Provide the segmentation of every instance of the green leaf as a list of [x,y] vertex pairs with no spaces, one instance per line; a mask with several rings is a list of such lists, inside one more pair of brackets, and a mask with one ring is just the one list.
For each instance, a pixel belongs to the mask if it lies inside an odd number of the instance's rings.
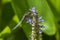
[[0,31],[2,31],[5,27],[8,23],[9,25],[9,23],[12,19],[13,15],[14,17],[14,12],[12,8],[10,1],[9,3],[3,4],[2,8],[3,6],[3,8],[1,12],[1,20]]
[[6,27],[0,34],[1,35],[7,33],[11,33],[11,31],[9,27],[10,26],[6,26]]
[[46,33],[48,35],[54,35],[56,32],[56,28],[54,16],[52,11],[51,10],[51,9],[48,4],[46,0],[43,1],[43,0],[40,1],[41,4],[40,9],[40,13],[42,13],[38,15],[42,15],[45,21],[43,24],[44,24],[45,28],[43,31],[45,32],[43,33]]
[[[12,4],[11,2],[13,8],[15,12],[18,16],[21,21],[21,19],[22,17],[27,10],[28,9],[29,9],[28,5],[26,4],[25,0],[20,0],[22,1],[18,0],[12,0]],[[23,22],[22,26],[23,25],[22,27],[25,32],[28,37],[29,35],[31,30],[31,26],[29,26],[29,23],[27,26],[26,22]]]
[[[13,8],[15,12],[18,16],[20,19],[21,19],[26,10],[33,7],[37,7],[36,8],[38,12],[38,15],[41,16],[42,15],[45,21],[44,23],[45,29],[44,31],[43,29],[44,33],[46,33],[48,35],[54,35],[56,33],[56,29],[54,21],[54,19],[55,21],[54,16],[46,0],[25,0],[27,1],[23,0],[19,1],[21,0],[12,0],[12,4],[11,2]],[[31,27],[28,23],[27,25],[25,22],[21,25],[24,27],[22,27],[24,30],[27,36],[29,36],[29,35],[31,32]]]
[[57,20],[60,20],[59,17],[60,19],[60,0],[52,0],[54,1],[50,0],[47,0],[48,3],[54,15]]
[[10,0],[2,0],[3,5],[4,4],[12,1]]

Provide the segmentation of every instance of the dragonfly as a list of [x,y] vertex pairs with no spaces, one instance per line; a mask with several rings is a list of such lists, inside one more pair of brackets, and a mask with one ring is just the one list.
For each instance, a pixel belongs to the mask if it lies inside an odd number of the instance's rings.
[[[32,34],[31,38],[32,36],[31,40],[36,40],[34,39],[39,40],[39,34],[42,34],[42,30],[41,29],[45,27],[42,25],[43,26],[39,25],[39,21],[40,23],[45,21],[43,20],[41,15],[41,17],[38,17],[38,13],[35,8],[34,6],[31,10],[30,8],[29,11],[25,13],[20,21],[12,30],[13,30],[17,29],[19,25],[21,25],[24,20],[26,19],[27,20],[27,24],[28,22],[32,27]],[[32,19],[31,17],[32,15]],[[31,15],[31,13],[32,13],[32,14]],[[37,35],[37,36],[36,37],[36,35]]]
[[21,21],[11,30],[16,30],[14,29],[18,28],[19,25],[21,25],[25,18],[30,15],[30,12],[26,13],[25,13],[22,18]]
[[[32,17],[36,15],[37,13],[38,14],[34,6],[31,10],[30,8],[28,12],[25,12],[25,13],[20,21],[12,30],[16,30],[19,26],[19,24],[20,26],[25,19],[28,21],[26,22],[33,26],[32,22],[33,23],[32,21],[34,20],[30,17],[32,16]],[[44,19],[43,21],[42,17],[41,15],[38,19],[38,22],[44,22]],[[38,24],[38,25],[40,28],[44,28],[44,26],[42,26]],[[42,32],[41,30],[40,34]],[[32,13],[34,14],[31,14]],[[38,16],[39,15],[37,15],[37,16]]]

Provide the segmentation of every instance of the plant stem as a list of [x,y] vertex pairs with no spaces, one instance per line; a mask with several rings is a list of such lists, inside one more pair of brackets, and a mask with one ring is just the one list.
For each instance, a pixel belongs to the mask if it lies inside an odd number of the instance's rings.
[[32,40],[39,40],[39,32],[38,21],[38,17],[37,13],[35,13],[33,14],[32,25]]

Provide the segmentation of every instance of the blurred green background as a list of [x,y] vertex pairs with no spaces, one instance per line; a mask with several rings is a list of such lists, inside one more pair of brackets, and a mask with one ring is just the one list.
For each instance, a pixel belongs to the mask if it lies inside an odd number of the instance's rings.
[[45,26],[45,30],[44,28],[43,31],[42,35],[43,35],[41,40],[60,40],[60,0],[0,0],[0,40],[29,40],[29,35],[30,35],[32,30],[31,29],[31,25],[26,23],[26,20],[22,21],[24,22],[15,30],[11,30],[13,29],[13,26],[14,28],[16,24],[19,23],[19,22],[23,16],[26,11],[29,11],[27,10],[33,7],[36,7],[37,12],[38,10],[38,15],[41,16],[43,16],[43,19],[46,21],[42,24]]

